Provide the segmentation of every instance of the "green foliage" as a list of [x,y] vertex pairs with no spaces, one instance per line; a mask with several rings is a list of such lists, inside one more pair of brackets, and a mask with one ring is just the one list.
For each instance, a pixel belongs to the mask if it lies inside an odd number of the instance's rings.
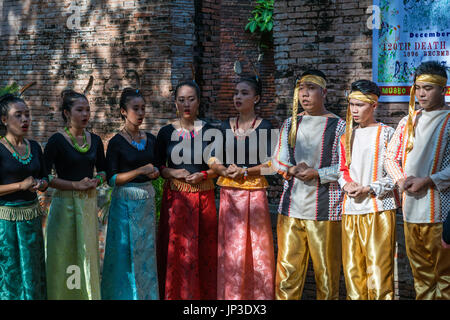
[[0,96],[2,96],[9,93],[14,94],[18,93],[20,89],[18,84],[15,82],[10,85],[6,86],[2,88],[0,88]]
[[155,201],[156,213],[155,211],[156,216],[156,220],[159,221],[161,204],[162,200],[163,188],[165,180],[163,178],[159,177],[160,178],[151,181],[153,186],[155,190]]
[[271,32],[273,28],[273,14],[274,0],[258,0],[255,9],[251,12],[253,16],[248,19],[249,21],[247,25],[245,26],[245,30],[249,30],[252,33],[258,32],[262,33],[267,32]]

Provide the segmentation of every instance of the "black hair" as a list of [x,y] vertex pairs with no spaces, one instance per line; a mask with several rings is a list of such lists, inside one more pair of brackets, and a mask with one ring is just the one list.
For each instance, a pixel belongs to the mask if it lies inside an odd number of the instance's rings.
[[[123,90],[121,95],[119,104],[120,108],[126,111],[127,109],[127,103],[134,98],[138,97],[142,98],[145,103],[145,100],[140,90],[129,87]],[[120,113],[121,118],[124,119],[126,118]]]
[[322,71],[315,69],[309,69],[302,73],[301,77],[298,79],[300,79],[305,76],[309,75],[313,75],[321,77],[326,80],[327,80],[326,76],[325,75]]
[[62,116],[65,122],[67,122],[67,119],[64,113],[64,109],[70,112],[74,104],[77,100],[82,98],[88,101],[88,100],[85,95],[74,91],[75,90],[68,89],[67,90],[63,90],[61,93],[62,101],[63,99],[61,108]]
[[175,99],[177,98],[178,92],[179,89],[184,86],[188,86],[194,89],[195,89],[196,95],[198,100],[200,100],[200,89],[196,82],[191,80],[186,80],[188,81],[183,81],[179,83],[178,84],[175,89],[174,93],[175,95]]
[[[12,94],[8,93],[0,97],[0,118],[4,116],[7,116],[12,104],[15,103],[22,103],[26,105],[25,101],[22,99]],[[6,127],[0,119],[0,136],[4,136],[6,133]]]
[[381,91],[377,84],[369,80],[368,80],[362,79],[364,80],[358,80],[352,83],[351,86],[351,91],[359,91],[365,94],[374,94],[380,97],[381,93]]
[[237,83],[238,84],[244,82],[251,86],[254,90],[256,95],[260,95],[260,101],[262,97],[262,85],[261,81],[259,77],[255,75],[256,76],[245,76],[241,77]]
[[421,75],[426,74],[438,75],[447,79],[448,79],[447,74],[447,68],[443,65],[437,61],[428,61],[420,64],[418,68],[416,70],[414,76],[414,81],[415,83],[416,78]]

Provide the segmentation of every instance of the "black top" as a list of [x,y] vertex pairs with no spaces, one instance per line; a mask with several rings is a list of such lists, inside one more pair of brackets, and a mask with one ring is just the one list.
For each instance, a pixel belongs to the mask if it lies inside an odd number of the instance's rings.
[[[203,154],[207,146],[214,141],[214,137],[208,140],[205,139],[205,135],[209,129],[218,131],[206,122],[203,127],[196,133],[194,138],[188,137],[183,138],[183,136],[178,134],[172,123],[161,128],[157,135],[156,150],[158,157],[158,166],[164,165],[170,168],[179,169],[185,169],[192,174],[192,173],[204,171],[208,170],[209,168],[207,164],[208,158],[204,159]],[[171,140],[172,134],[173,133],[175,137],[174,141]],[[188,152],[188,154],[184,154],[184,150]]]
[[224,138],[224,145],[223,150],[224,150],[222,162],[227,165],[234,164],[241,167],[243,166],[250,167],[256,166],[267,161],[272,154],[271,136],[272,124],[267,120],[263,118],[259,125],[247,136],[240,137],[235,135],[230,125],[230,121],[228,120],[222,122],[221,128]]
[[[121,134],[117,134],[109,141],[106,156],[106,168],[108,182],[115,174],[127,172],[136,169],[149,163],[155,164],[157,162],[155,152],[156,139],[154,135],[150,133],[146,133],[147,137],[146,145],[144,150],[140,151],[131,145]],[[150,181],[149,177],[140,174],[139,176],[129,182],[136,183],[140,183]]]
[[70,181],[79,181],[86,177],[91,178],[93,177],[94,167],[96,168],[97,172],[106,171],[106,164],[103,144],[99,136],[91,133],[91,142],[90,149],[85,153],[78,152],[61,133],[56,133],[50,137],[44,151],[44,156],[46,167],[50,172],[51,168],[55,167],[58,179],[59,178]]
[[[31,149],[32,159],[27,165],[21,163],[13,157],[12,153],[0,142],[0,185],[5,185],[22,181],[28,177],[32,176],[37,179],[47,178],[48,176],[47,171],[45,167],[43,155],[41,147],[36,141],[29,140]],[[15,202],[31,201],[37,198],[36,192],[24,191],[20,191],[2,196],[0,197],[0,201]]]

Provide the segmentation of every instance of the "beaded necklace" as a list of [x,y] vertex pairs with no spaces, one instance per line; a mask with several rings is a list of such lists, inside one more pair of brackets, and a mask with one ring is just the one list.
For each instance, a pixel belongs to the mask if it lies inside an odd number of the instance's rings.
[[[239,119],[239,115],[236,120],[236,124],[234,128],[235,138],[238,139],[245,139],[246,135],[247,136],[246,132],[249,130],[253,129],[257,120],[257,117],[255,117],[252,123],[250,128],[244,131],[243,129],[239,130],[239,125],[238,123]],[[242,134],[241,132],[242,130]]]
[[20,156],[19,152],[18,152],[9,140],[5,136],[3,137],[8,144],[12,149],[13,151],[12,155],[15,159],[21,163],[21,164],[26,165],[30,163],[32,159],[32,154],[30,149],[28,143],[26,143],[26,147],[25,154],[22,156]]
[[83,129],[83,145],[81,146],[79,146],[77,141],[70,131],[66,126],[64,129],[65,131],[68,135],[71,140],[74,147],[77,151],[81,153],[85,153],[90,149],[90,145],[87,143],[87,139],[85,131]]
[[[146,143],[145,139],[141,139],[139,143],[135,141],[131,134],[124,128],[124,130],[129,136],[131,140],[131,145],[137,149],[139,151],[143,151],[145,148]],[[139,131],[139,136],[141,136],[141,134]]]
[[177,133],[180,138],[181,136],[183,140],[186,138],[194,139],[198,134],[199,132],[195,127],[195,125],[192,131],[188,131],[190,130],[184,128],[180,119],[179,124],[180,122],[180,129],[177,130]]

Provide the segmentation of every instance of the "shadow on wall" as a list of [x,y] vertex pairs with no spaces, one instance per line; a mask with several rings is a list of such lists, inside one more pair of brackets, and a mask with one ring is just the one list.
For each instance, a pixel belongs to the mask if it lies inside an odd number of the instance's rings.
[[91,120],[89,129],[109,139],[121,124],[118,102],[121,90],[128,86],[136,87],[136,79],[133,70],[137,71],[142,80],[142,88],[147,101],[152,118],[144,122],[144,128],[149,129],[157,125],[167,107],[171,89],[170,76],[171,72],[170,49],[170,9],[166,1],[134,2],[129,6],[122,1],[98,1],[90,0],[78,1],[76,5],[70,1],[26,1],[3,2],[0,8],[3,21],[0,26],[0,54],[3,58],[0,65],[3,74],[0,78],[2,87],[15,80],[21,86],[36,80],[36,85],[27,92],[25,98],[32,111],[33,119],[32,136],[40,142],[45,142],[50,135],[64,125],[59,111],[61,90],[69,87],[81,92],[86,87],[90,76],[94,76],[94,84],[89,96],[91,107]]

